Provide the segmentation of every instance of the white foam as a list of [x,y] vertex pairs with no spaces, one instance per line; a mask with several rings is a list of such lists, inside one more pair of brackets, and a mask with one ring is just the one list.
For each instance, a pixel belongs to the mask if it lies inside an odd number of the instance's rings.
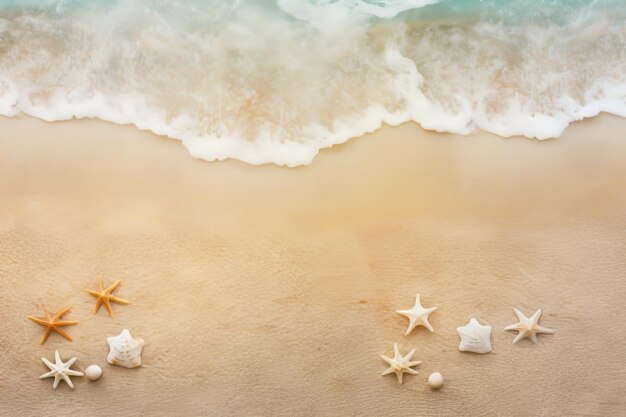
[[375,17],[386,19],[390,19],[405,11],[417,9],[430,5],[438,3],[440,0],[380,0],[374,3],[363,0],[340,0],[336,1],[320,0],[276,0],[279,8],[297,18],[307,22],[317,28],[326,31],[338,30],[358,18]]
[[354,11],[374,16],[381,18],[390,19],[405,11],[417,9],[430,5],[438,3],[440,0],[384,0],[374,3],[363,1],[358,1],[354,6]]
[[219,15],[174,17],[157,10],[147,15],[140,1],[103,10],[77,10],[61,19],[40,14],[0,19],[0,114],[11,117],[22,113],[48,121],[90,117],[132,126],[182,141],[194,157],[209,160],[237,159],[251,164],[308,165],[321,150],[373,131],[385,124],[396,125],[413,120],[428,130],[468,135],[479,128],[506,137],[518,135],[540,139],[558,137],[570,123],[606,111],[626,118],[626,70],[621,53],[626,32],[624,21],[609,15],[597,16],[585,9],[585,19],[574,15],[569,25],[511,27],[496,23],[471,22],[455,25],[363,22],[363,16],[390,18],[407,9],[432,2],[424,0],[373,3],[362,1],[309,1],[279,0],[279,5],[299,20],[291,21],[249,3],[220,9]]

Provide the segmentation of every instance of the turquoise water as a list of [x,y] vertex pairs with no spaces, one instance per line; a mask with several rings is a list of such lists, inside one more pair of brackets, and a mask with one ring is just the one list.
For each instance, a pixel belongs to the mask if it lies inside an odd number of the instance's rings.
[[[299,0],[294,3],[320,8],[338,6],[346,10],[364,11],[364,14],[379,18],[426,19],[452,17],[456,18],[472,15],[490,19],[503,19],[510,23],[531,19],[547,19],[554,22],[567,22],[567,16],[586,8],[616,10],[626,6],[624,0],[447,0],[431,1],[355,0],[351,1],[333,0]],[[226,8],[232,10],[251,6],[260,7],[276,12],[282,11],[276,0],[243,0],[228,2],[221,0],[154,0],[150,1],[142,0],[140,5],[146,10],[193,12],[201,11],[207,15],[216,10]],[[5,10],[37,11],[63,14],[83,8],[96,8],[102,10],[124,7],[128,2],[117,0],[0,0],[0,9]],[[386,16],[383,10],[392,10],[393,16]]]
[[626,2],[614,0],[549,1],[545,0],[448,0],[253,0],[104,1],[0,0],[0,114],[11,117],[25,114],[51,121],[89,117],[133,126],[181,140],[193,156],[211,161],[232,158],[255,164],[272,163],[293,166],[310,163],[319,150],[375,130],[385,123],[393,125],[413,121],[430,130],[468,134],[480,129],[506,137],[517,135],[540,139],[558,137],[571,122],[603,112],[626,116]]

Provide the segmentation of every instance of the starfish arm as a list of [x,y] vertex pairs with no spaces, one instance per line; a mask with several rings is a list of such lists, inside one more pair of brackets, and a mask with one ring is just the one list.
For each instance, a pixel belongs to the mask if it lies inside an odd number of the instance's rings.
[[48,378],[54,376],[55,372],[55,371],[51,370],[53,371],[51,371],[40,376],[39,379],[43,379]]
[[49,323],[49,321],[48,321],[44,318],[32,316],[28,316],[27,318],[36,323],[40,325],[47,326]]
[[62,364],[62,363],[59,352],[57,351],[59,350],[55,350],[55,359],[56,365]]
[[394,343],[394,353],[395,357],[397,357],[401,356],[399,350],[398,343]]
[[409,367],[417,366],[422,364],[424,362],[420,361],[410,361],[409,363],[408,361],[406,365]]
[[401,370],[400,372],[396,372],[397,378],[399,383],[402,384],[403,382],[403,373]]
[[555,333],[555,330],[544,327],[545,326],[536,325],[536,332],[539,333],[551,334]]
[[517,317],[520,322],[528,318],[519,310],[520,309],[514,308],[513,309]]
[[45,343],[49,336],[51,332],[52,327],[48,326],[50,327],[47,327],[41,340],[40,339],[40,344],[43,345]]
[[121,280],[117,280],[105,290],[106,293],[110,293],[114,290],[121,284]]
[[504,330],[505,331],[517,331],[518,329],[519,323],[518,323],[507,326]]
[[101,296],[101,292],[98,292],[94,290],[86,289],[85,291],[89,294],[95,297],[99,297]]
[[110,295],[109,298],[112,301],[121,304],[129,304],[129,301],[123,299]]
[[98,296],[96,303],[93,310],[93,314],[96,314],[99,310],[99,309],[102,304],[102,297]]
[[413,369],[411,369],[407,367],[407,368],[403,369],[407,372],[411,374],[415,375],[419,374],[419,372]]
[[430,332],[434,332],[434,330],[430,323],[429,322],[428,317],[425,317],[422,321],[423,326],[427,328]]
[[65,307],[54,314],[51,321],[55,321],[59,319],[65,314],[69,311],[70,311],[71,307]]
[[513,343],[514,344],[515,344],[521,340],[527,337],[527,335],[526,331],[520,331],[518,335],[514,338]]
[[102,281],[102,276],[99,276],[98,284],[99,290],[102,293],[104,291]]
[[54,365],[48,360],[47,359],[42,357],[41,359],[43,363],[47,366],[52,370],[54,369]]
[[382,355],[380,355],[381,359],[382,359],[387,363],[392,366],[396,364],[395,363],[392,359]]
[[389,374],[393,372],[394,372],[394,368],[392,367],[389,368],[382,373],[382,376],[384,376]]
[[53,323],[55,324],[53,325],[58,326],[64,326],[75,325],[79,323],[76,321],[58,321]]
[[407,362],[408,361],[412,358],[416,351],[416,349],[412,349],[404,358]]
[[537,323],[538,322],[542,314],[542,309],[538,309],[529,319],[535,323]]
[[56,373],[55,378],[53,385],[53,389],[56,389],[59,384],[60,380],[61,380],[59,375],[57,374]]
[[68,369],[64,372],[67,373],[68,375],[75,376],[84,376],[84,373],[70,369]]
[[70,341],[72,341],[72,340],[71,336],[62,329],[57,327],[52,327],[55,331],[65,338]]
[[417,295],[416,293],[416,298],[415,305],[417,306],[421,306],[421,300],[419,292]]
[[415,316],[406,316],[409,317],[409,325],[406,331],[405,332],[405,336],[408,336],[419,324]]
[[69,369],[74,363],[77,359],[77,357],[73,357],[64,364],[65,368]]
[[71,380],[67,374],[63,373],[62,376],[63,380],[70,386],[70,388],[74,389],[74,388],[73,384]]
[[105,298],[102,300],[104,305],[108,312],[110,317],[112,317],[114,316],[112,308],[108,299],[106,298]]

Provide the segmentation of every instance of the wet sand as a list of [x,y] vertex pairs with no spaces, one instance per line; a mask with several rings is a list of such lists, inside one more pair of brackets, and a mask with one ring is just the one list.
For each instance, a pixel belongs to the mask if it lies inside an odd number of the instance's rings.
[[[624,301],[626,293],[626,120],[604,116],[572,126],[561,139],[541,142],[479,134],[468,137],[425,132],[414,125],[388,128],[321,153],[311,166],[291,169],[272,166],[252,167],[235,161],[208,163],[192,159],[181,144],[130,128],[90,120],[51,124],[31,119],[0,119],[0,310],[4,325],[0,337],[0,415],[108,416],[114,411],[129,416],[209,415],[214,416],[595,416],[626,414],[626,387]],[[78,355],[77,370],[96,362],[105,370],[98,383],[74,377],[75,391],[62,383],[54,392],[51,379],[38,380],[47,370],[39,357],[52,358],[57,348],[65,359]],[[146,341],[143,367],[131,370],[106,365],[106,338],[126,328]],[[493,353],[480,355],[459,352],[455,329],[473,317],[493,327]],[[73,343],[53,334],[44,346],[38,345],[43,330],[25,318],[40,313],[42,304],[53,310],[73,305],[67,319],[81,322],[69,329]],[[556,330],[555,335],[542,335],[535,346],[528,339],[512,346],[513,334],[501,330],[516,321],[512,306],[530,314],[543,307],[542,324]],[[391,354],[394,341],[405,351],[416,347],[420,373],[398,385],[394,376],[380,377],[386,367],[379,354]],[[127,306],[114,305],[115,318],[91,313],[94,301],[83,289],[96,287],[99,273],[106,282],[124,280],[116,294],[132,302]],[[421,328],[404,337],[406,321],[393,310],[411,307],[418,291],[425,306],[440,307],[430,318],[435,334]],[[432,392],[425,381],[433,370],[444,374],[445,387]]]

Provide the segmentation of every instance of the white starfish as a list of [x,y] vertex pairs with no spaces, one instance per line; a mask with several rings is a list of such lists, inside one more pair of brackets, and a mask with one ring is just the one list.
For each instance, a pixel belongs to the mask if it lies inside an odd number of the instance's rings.
[[538,322],[542,314],[542,309],[537,310],[530,318],[526,317],[520,310],[514,308],[514,311],[519,321],[518,323],[509,326],[504,329],[506,331],[517,331],[519,332],[513,341],[513,345],[525,338],[530,338],[535,344],[537,341],[536,334],[552,334],[556,331],[539,325]]
[[405,336],[409,334],[413,329],[420,325],[426,327],[430,332],[434,332],[434,330],[430,324],[428,320],[428,315],[437,309],[437,307],[428,308],[424,308],[421,304],[420,299],[420,294],[416,294],[416,300],[415,305],[411,309],[405,310],[396,310],[397,313],[405,316],[409,318],[409,326],[405,332]]
[[488,353],[492,349],[490,340],[492,327],[487,325],[482,325],[474,318],[472,318],[467,325],[457,328],[457,332],[461,340],[458,350],[478,353]]
[[70,368],[76,360],[76,357],[71,358],[67,363],[63,363],[58,352],[59,351],[55,351],[55,364],[52,363],[45,358],[40,359],[48,366],[51,371],[40,376],[40,379],[54,377],[55,379],[53,384],[53,388],[56,389],[61,379],[63,380],[73,389],[74,387],[71,381],[70,376],[83,376],[84,374],[78,371],[72,370]]
[[387,370],[382,373],[383,376],[395,372],[399,383],[402,384],[402,378],[404,371],[411,374],[416,375],[419,373],[415,370],[411,369],[411,367],[416,366],[422,364],[422,361],[410,361],[415,352],[415,349],[411,350],[406,356],[402,356],[399,351],[397,343],[394,343],[394,358],[390,358],[383,355],[380,355],[381,358],[391,366]]

